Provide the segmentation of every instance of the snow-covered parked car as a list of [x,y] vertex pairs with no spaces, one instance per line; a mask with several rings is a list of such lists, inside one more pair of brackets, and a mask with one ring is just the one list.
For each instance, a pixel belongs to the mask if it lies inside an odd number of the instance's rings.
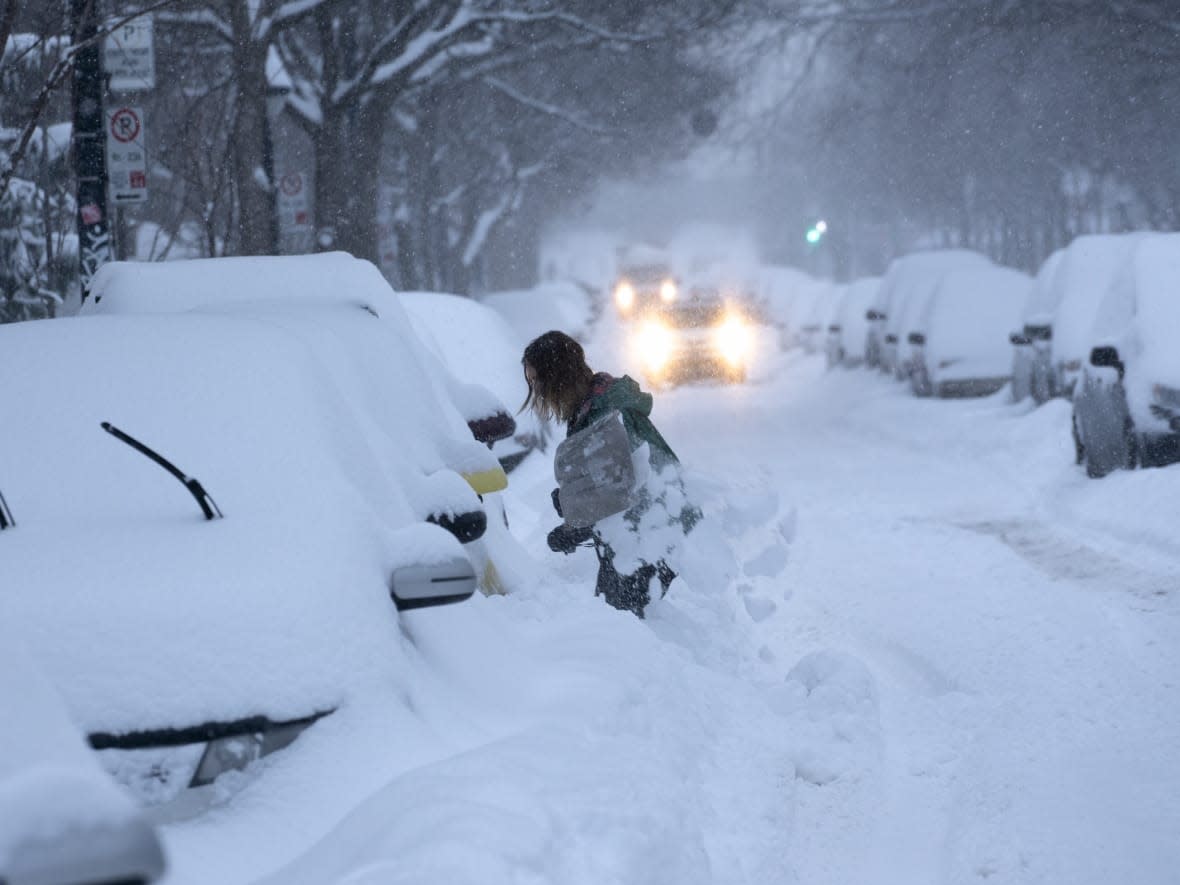
[[292,742],[312,724],[359,699],[359,685],[396,684],[400,611],[464,600],[476,589],[476,573],[462,543],[480,537],[488,520],[476,491],[503,487],[503,472],[486,446],[477,442],[449,398],[447,373],[414,333],[402,306],[374,266],[341,254],[106,265],[94,278],[91,298],[78,317],[0,326],[0,349],[18,372],[0,394],[7,429],[0,439],[5,498],[18,526],[0,534],[0,619],[20,624],[34,657],[110,771],[147,801],[164,801]]
[[760,269],[757,282],[759,310],[776,329],[780,349],[786,350],[798,347],[810,347],[810,353],[823,345],[824,337],[823,328],[814,317],[817,300],[831,293],[831,283],[794,268],[777,266],[765,266]]
[[1019,328],[1010,333],[1010,340],[1013,347],[1011,396],[1017,402],[1031,396],[1039,405],[1056,395],[1051,350],[1052,320],[1061,291],[1055,284],[1055,276],[1065,253],[1063,248],[1054,252],[1043,262],[1034,279]]
[[1140,238],[1120,266],[1098,306],[1090,338],[1092,346],[1073,395],[1073,415],[1078,457],[1090,477],[1099,477],[1119,468],[1161,465],[1180,461],[1180,351],[1175,342],[1180,323],[1180,235],[1173,234]]
[[485,388],[495,396],[503,417],[512,421],[513,429],[492,443],[492,450],[506,472],[510,472],[531,452],[546,445],[546,431],[531,410],[518,412],[528,393],[521,366],[521,358],[525,344],[495,310],[468,297],[432,292],[403,292],[398,294],[419,336],[428,343],[448,368],[461,382]]
[[868,328],[867,312],[874,302],[881,277],[867,277],[855,280],[844,287],[837,309],[828,327],[827,350],[829,366],[840,365],[855,367],[864,363]]
[[807,354],[824,351],[828,329],[832,322],[842,294],[842,288],[828,280],[816,280],[812,285],[812,290],[805,303],[801,304],[799,314],[801,321],[799,327],[798,343]]
[[908,333],[912,361],[910,379],[914,393],[920,396],[933,395],[946,398],[986,396],[1000,390],[1011,378],[1010,331],[1022,314],[1032,282],[1028,275],[1010,268],[990,265],[949,271],[940,281],[914,331]]
[[107,885],[118,882],[148,883],[158,880],[165,870],[165,858],[159,837],[136,803],[102,770],[57,693],[34,664],[20,636],[22,625],[8,621],[0,623],[0,707],[4,712],[4,724],[0,731],[0,882],[84,885]]
[[793,307],[805,292],[809,292],[814,284],[815,279],[798,268],[776,265],[762,265],[756,274],[757,297],[762,311],[776,328],[780,347],[785,349],[793,346],[799,331],[800,319]]
[[1072,397],[1075,386],[1089,357],[1096,312],[1119,267],[1140,240],[1153,234],[1129,233],[1078,236],[1066,247],[1051,281],[1056,305],[1050,325],[1040,333],[1049,338],[1051,355],[1051,389],[1054,396]]
[[897,366],[899,336],[904,303],[915,291],[927,296],[938,278],[947,271],[964,266],[985,266],[991,262],[980,253],[959,249],[916,251],[891,261],[882,279],[875,302],[866,312],[869,327],[866,346],[866,363],[893,374]]

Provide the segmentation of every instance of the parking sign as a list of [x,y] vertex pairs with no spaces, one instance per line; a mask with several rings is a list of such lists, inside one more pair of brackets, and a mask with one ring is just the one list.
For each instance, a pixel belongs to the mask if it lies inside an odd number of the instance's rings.
[[147,184],[146,151],[144,133],[144,116],[141,108],[123,106],[107,111],[106,148],[111,201],[114,206],[146,202],[148,195]]

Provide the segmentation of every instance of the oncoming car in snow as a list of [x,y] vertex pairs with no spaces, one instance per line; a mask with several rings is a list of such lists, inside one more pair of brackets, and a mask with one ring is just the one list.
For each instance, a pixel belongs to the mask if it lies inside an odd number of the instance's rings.
[[0,619],[21,624],[33,656],[112,773],[146,802],[166,802],[296,740],[304,730],[381,685],[397,685],[401,611],[466,600],[476,588],[476,574],[463,544],[481,536],[488,520],[476,492],[502,487],[503,472],[486,446],[476,441],[449,397],[446,373],[412,332],[404,310],[374,266],[341,254],[108,265],[99,272],[81,316],[0,326],[0,347],[21,373],[0,395],[8,429],[0,440],[5,499],[17,525],[0,533]]
[[634,245],[622,251],[615,282],[612,288],[612,298],[619,316],[624,320],[642,318],[650,312],[676,300],[680,293],[680,283],[670,256],[657,247]]
[[645,379],[653,388],[687,381],[712,379],[733,383],[745,382],[756,344],[754,312],[748,301],[734,297],[727,298],[715,287],[697,287],[639,321],[630,334],[630,348],[642,365]]

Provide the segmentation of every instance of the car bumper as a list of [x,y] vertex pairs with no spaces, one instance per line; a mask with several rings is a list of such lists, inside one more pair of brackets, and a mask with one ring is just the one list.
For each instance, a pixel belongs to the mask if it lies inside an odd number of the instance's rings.
[[1005,375],[996,377],[964,378],[939,380],[935,386],[935,394],[941,398],[968,398],[983,397],[991,395],[1003,388],[1010,380],[1010,376]]

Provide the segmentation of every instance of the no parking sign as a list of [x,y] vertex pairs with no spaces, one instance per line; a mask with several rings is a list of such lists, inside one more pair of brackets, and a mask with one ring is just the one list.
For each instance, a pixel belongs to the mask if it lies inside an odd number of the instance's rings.
[[146,150],[144,134],[144,116],[141,108],[124,106],[107,112],[106,142],[108,171],[111,200],[114,205],[146,202],[148,194],[147,185]]

